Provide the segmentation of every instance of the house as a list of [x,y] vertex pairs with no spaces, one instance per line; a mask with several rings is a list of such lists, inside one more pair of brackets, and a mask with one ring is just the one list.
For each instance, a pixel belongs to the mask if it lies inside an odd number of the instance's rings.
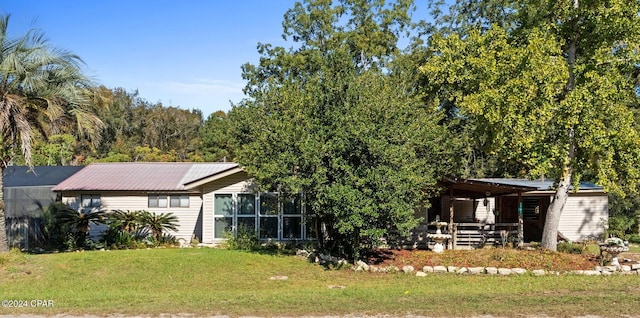
[[[194,239],[204,244],[214,244],[223,240],[227,232],[237,233],[241,231],[252,233],[262,239],[285,240],[306,240],[308,231],[304,221],[304,208],[300,195],[286,200],[279,198],[277,193],[257,193],[248,175],[235,163],[100,163],[90,164],[52,189],[61,194],[63,202],[70,204],[74,209],[133,210],[145,210],[157,213],[173,213],[179,220],[178,230],[169,234],[184,242],[189,242]],[[98,236],[101,229],[95,228],[91,233],[94,237]]]
[[[62,195],[62,200],[77,209],[144,210],[159,213],[171,212],[179,218],[179,229],[171,235],[185,242],[195,239],[206,244],[215,244],[225,239],[225,233],[248,233],[264,240],[305,240],[316,236],[305,221],[307,217],[301,194],[290,198],[280,198],[277,193],[258,193],[249,177],[237,163],[96,163],[86,167],[53,188]],[[416,216],[425,220],[413,233],[409,240],[415,244],[427,244],[426,233],[436,230],[429,224],[437,219],[448,223],[448,231],[454,235],[449,248],[463,248],[499,242],[505,233],[522,241],[540,241],[546,210],[554,193],[552,182],[515,179],[445,179],[440,185],[446,189],[443,196],[432,201],[430,210],[418,209]],[[600,237],[603,232],[603,223],[608,219],[608,198],[602,188],[592,184],[582,183],[578,191],[571,194],[562,214],[559,231],[566,239],[574,241]],[[100,229],[94,229],[94,237]]]
[[4,207],[8,241],[10,246],[21,248],[29,248],[30,244],[40,239],[41,235],[40,230],[43,213],[49,205],[57,200],[57,193],[51,190],[54,186],[83,168],[79,166],[36,166],[32,167],[22,166],[9,166],[4,170],[3,179]]
[[[450,244],[452,248],[469,248],[484,244],[494,244],[506,240],[502,235],[510,236],[510,239],[525,242],[537,242],[541,240],[547,210],[555,193],[553,180],[537,180],[498,178],[486,178],[484,179],[445,179],[441,184],[445,190],[443,195],[432,202],[432,208],[420,215],[425,221],[413,233],[411,241],[417,243],[424,240],[424,234],[431,231],[428,226],[437,219],[450,223],[449,231],[454,234]],[[601,239],[604,234],[604,226],[608,219],[608,196],[602,187],[586,182],[581,182],[577,191],[571,191],[560,218],[558,238],[570,241],[578,241]]]

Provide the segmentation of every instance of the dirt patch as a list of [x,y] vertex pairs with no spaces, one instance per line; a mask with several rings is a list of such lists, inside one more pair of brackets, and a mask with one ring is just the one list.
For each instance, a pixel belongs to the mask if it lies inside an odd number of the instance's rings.
[[626,252],[625,253],[621,253],[619,256],[619,259],[624,260],[630,260],[633,262],[640,262],[640,253],[636,253]]

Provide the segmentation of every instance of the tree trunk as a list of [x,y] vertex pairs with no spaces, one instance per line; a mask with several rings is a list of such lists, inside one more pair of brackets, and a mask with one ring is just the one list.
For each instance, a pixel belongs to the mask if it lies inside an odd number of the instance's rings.
[[6,224],[5,220],[4,207],[4,187],[3,178],[5,169],[3,165],[0,169],[0,253],[5,253],[9,251],[7,237],[7,230],[5,224]]
[[563,168],[563,174],[562,178],[559,182],[555,195],[547,211],[543,232],[541,244],[542,248],[554,251],[557,251],[557,244],[558,230],[561,214],[568,198],[573,174],[573,162],[575,155],[575,148],[574,133],[573,129],[569,129],[569,150],[568,159]]
[[554,197],[548,208],[544,226],[541,244],[542,248],[554,251],[557,251],[557,240],[560,217],[563,209],[568,197],[569,188],[571,183],[571,172],[565,174],[565,175],[559,184]]

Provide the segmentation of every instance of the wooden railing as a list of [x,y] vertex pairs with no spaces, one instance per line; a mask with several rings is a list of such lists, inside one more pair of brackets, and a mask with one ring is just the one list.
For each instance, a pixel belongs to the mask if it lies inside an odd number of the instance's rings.
[[494,224],[474,223],[455,223],[453,229],[453,245],[457,248],[476,248],[488,245],[501,245],[517,239],[518,235],[518,223],[498,223]]

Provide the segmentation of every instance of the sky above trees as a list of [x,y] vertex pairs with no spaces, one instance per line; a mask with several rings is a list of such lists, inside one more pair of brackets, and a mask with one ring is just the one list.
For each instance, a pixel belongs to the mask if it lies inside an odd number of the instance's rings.
[[127,90],[138,90],[141,97],[153,103],[160,102],[166,106],[177,106],[187,109],[197,108],[203,111],[205,117],[217,110],[230,110],[230,100],[236,103],[243,99],[242,89],[245,84],[241,77],[241,64],[258,60],[257,42],[281,44],[282,18],[285,11],[294,4],[294,0],[272,1],[192,1],[186,2],[161,0],[147,1],[78,1],[66,0],[60,1],[26,0],[3,2],[0,6],[0,14],[11,14],[10,34],[18,36],[33,28],[43,29],[53,46],[67,49],[80,56],[87,65],[87,73],[95,77],[99,83],[110,88],[121,87]]

